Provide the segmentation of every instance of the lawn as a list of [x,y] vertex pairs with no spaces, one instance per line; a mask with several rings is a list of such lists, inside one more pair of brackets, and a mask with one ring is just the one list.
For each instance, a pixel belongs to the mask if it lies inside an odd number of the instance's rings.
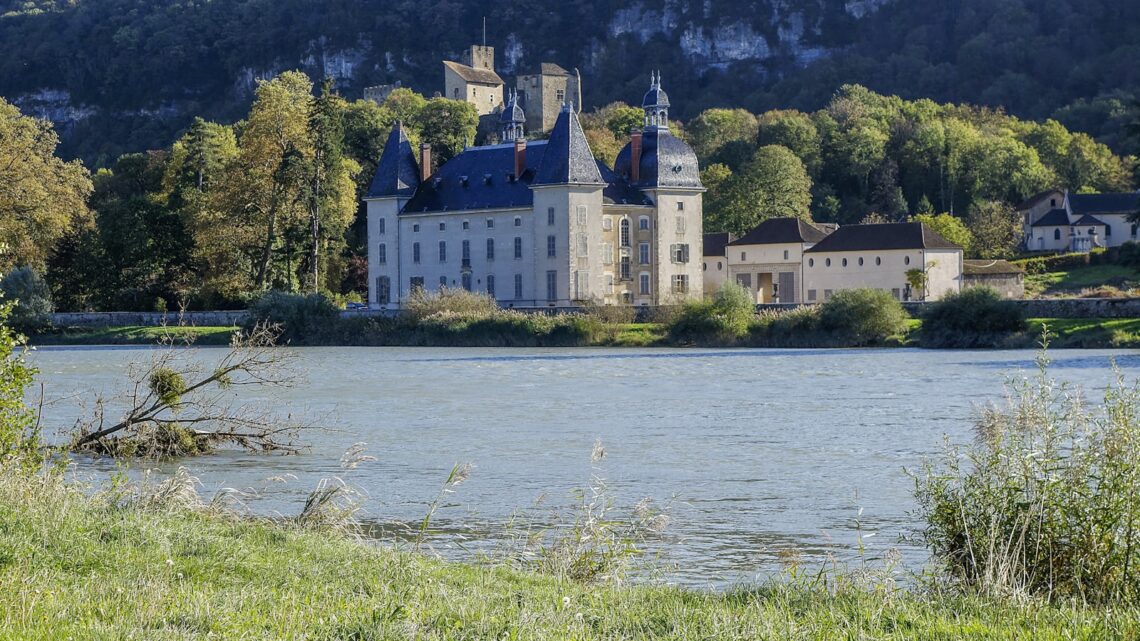
[[141,326],[86,328],[81,329],[69,328],[32,336],[30,342],[34,345],[153,345],[161,341],[165,335],[179,342],[190,340],[197,345],[228,345],[236,327],[207,326],[203,327],[187,326],[157,327]]
[[188,507],[184,493],[166,493],[182,499],[141,502],[119,491],[93,494],[49,474],[30,479],[0,470],[0,639],[311,639],[315,640],[426,639],[450,640],[733,639],[1081,639],[1136,638],[1140,633],[1140,611],[1133,608],[1096,608],[993,601],[898,587],[888,580],[864,581],[851,574],[803,572],[800,579],[720,591],[685,589],[663,585],[584,584],[535,573],[506,562],[449,563],[385,544],[367,544],[336,531],[303,528],[288,520],[256,521],[200,507]]
[[1061,271],[1025,276],[1025,289],[1027,297],[1063,295],[1074,295],[1087,288],[1094,288],[1104,285],[1124,290],[1140,286],[1140,273],[1129,267],[1118,265],[1092,265]]

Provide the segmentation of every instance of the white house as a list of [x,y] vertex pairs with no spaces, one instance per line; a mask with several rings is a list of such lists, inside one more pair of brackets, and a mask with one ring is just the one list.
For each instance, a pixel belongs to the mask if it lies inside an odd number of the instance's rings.
[[714,293],[727,281],[728,272],[726,254],[726,245],[734,239],[733,235],[727,232],[718,232],[703,234],[703,256],[702,260],[703,280],[703,288],[706,295]]
[[1023,219],[1024,245],[1028,251],[1068,251],[1087,252],[1094,248],[1119,246],[1125,242],[1137,240],[1137,224],[1129,220],[1140,213],[1140,192],[1096,194],[1076,194],[1059,190],[1049,190],[1038,194],[1020,204],[1018,210]]
[[644,98],[645,130],[634,132],[612,169],[594,158],[573,108],[563,107],[547,140],[525,140],[525,115],[514,95],[500,114],[503,144],[467,148],[430,175],[430,148],[422,147],[419,162],[398,122],[390,134],[368,194],[369,303],[372,308],[399,308],[415,290],[458,288],[488,293],[506,307],[567,307],[584,303],[652,305],[702,297],[702,188],[695,152],[685,143],[671,134],[668,122],[669,100],[656,76]]
[[806,294],[802,268],[804,252],[826,237],[829,232],[799,218],[773,218],[764,221],[742,237],[727,244],[726,251],[729,272],[728,278],[750,291],[756,303],[793,303],[804,302]]

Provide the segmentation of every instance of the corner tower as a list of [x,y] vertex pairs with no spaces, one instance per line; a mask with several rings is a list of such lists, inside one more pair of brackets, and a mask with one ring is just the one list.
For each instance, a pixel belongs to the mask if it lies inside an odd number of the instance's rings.
[[398,303],[399,263],[399,234],[398,215],[421,182],[422,176],[409,140],[403,130],[401,122],[397,121],[390,132],[368,192],[365,198],[367,213],[369,307],[376,309],[391,307]]

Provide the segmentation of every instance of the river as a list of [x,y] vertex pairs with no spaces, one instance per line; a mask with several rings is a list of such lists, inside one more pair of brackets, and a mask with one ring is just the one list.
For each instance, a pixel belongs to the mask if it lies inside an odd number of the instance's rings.
[[[960,444],[971,439],[971,418],[977,405],[1001,400],[1003,379],[1032,372],[1034,353],[1027,351],[603,349],[305,348],[294,351],[306,383],[300,387],[266,397],[283,409],[336,429],[307,434],[310,450],[292,457],[225,452],[182,462],[201,482],[200,492],[208,498],[222,488],[254,489],[247,508],[261,514],[295,515],[319,479],[336,476],[365,492],[363,519],[385,533],[420,521],[455,463],[472,463],[470,479],[445,495],[432,519],[431,548],[448,558],[501,551],[514,534],[566,520],[575,502],[574,490],[589,489],[594,478],[604,480],[618,515],[646,497],[669,514],[669,526],[648,544],[665,579],[696,585],[717,585],[754,580],[779,571],[781,556],[793,551],[811,565],[828,560],[878,563],[888,549],[897,549],[906,568],[919,569],[927,558],[924,550],[899,538],[914,530],[913,480],[905,474],[941,448],[945,438]],[[124,388],[127,364],[147,360],[146,348],[60,348],[40,348],[31,356],[45,384],[44,424],[49,433],[72,425],[96,393],[112,395]],[[1053,351],[1052,375],[1082,386],[1093,396],[1112,380],[1110,357],[1131,378],[1140,373],[1140,351]],[[361,441],[376,460],[346,471],[338,465],[344,450]],[[200,348],[194,356],[207,364],[223,355],[220,349]],[[85,460],[82,471],[107,472],[109,464]],[[606,457],[591,462],[594,441],[601,441]],[[148,464],[166,474],[178,464]]]

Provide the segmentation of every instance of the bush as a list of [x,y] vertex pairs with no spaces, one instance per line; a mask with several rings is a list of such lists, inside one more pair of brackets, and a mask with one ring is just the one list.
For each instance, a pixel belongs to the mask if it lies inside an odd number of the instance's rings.
[[281,326],[278,340],[284,342],[320,342],[319,336],[335,330],[340,319],[340,310],[322,294],[293,294],[277,291],[270,291],[259,298],[249,307],[248,329],[259,323],[268,323]]
[[986,287],[973,287],[947,296],[941,300],[927,306],[922,317],[923,322],[921,336],[923,347],[955,348],[990,347],[1001,344],[1010,334],[1025,331],[1027,324],[1022,308],[1015,302],[1003,299],[996,290]]
[[462,289],[450,289],[444,288],[437,292],[416,291],[408,300],[404,309],[404,316],[419,321],[441,313],[448,313],[467,318],[488,318],[499,312],[500,308],[494,298],[485,294],[475,293]]
[[41,276],[30,267],[26,266],[14,270],[6,275],[0,282],[0,286],[4,299],[15,303],[8,318],[9,326],[18,331],[28,333],[35,332],[51,326],[51,314],[53,310],[50,289]]
[[839,291],[819,307],[818,330],[830,333],[849,346],[864,346],[884,343],[888,338],[905,332],[908,315],[901,305],[889,292],[873,289],[854,289]]
[[[1027,274],[1033,275],[1087,266],[1092,261],[1093,253],[1064,253],[1058,254],[1018,259],[1010,261],[1026,270]],[[1104,250],[1100,250],[1097,255],[1102,254]]]
[[676,342],[691,342],[695,340],[726,342],[735,342],[748,334],[750,324],[756,316],[754,303],[749,291],[734,283],[725,283],[710,300],[696,301],[685,304],[681,311],[669,326],[668,332],[670,339]]
[[1117,255],[1117,262],[1122,265],[1136,269],[1140,269],[1140,244],[1133,241],[1127,241],[1118,248]]
[[1120,380],[1106,391],[1102,407],[1086,407],[1080,391],[1048,378],[1045,355],[1038,359],[1039,375],[1007,384],[1010,399],[1006,407],[986,409],[978,418],[976,440],[964,448],[950,448],[938,462],[928,462],[915,481],[920,517],[926,522],[921,537],[952,584],[963,591],[998,597],[1036,597],[1053,601],[1077,600],[1101,604],[1140,602],[1140,421],[1135,410],[1140,404],[1140,387]]

